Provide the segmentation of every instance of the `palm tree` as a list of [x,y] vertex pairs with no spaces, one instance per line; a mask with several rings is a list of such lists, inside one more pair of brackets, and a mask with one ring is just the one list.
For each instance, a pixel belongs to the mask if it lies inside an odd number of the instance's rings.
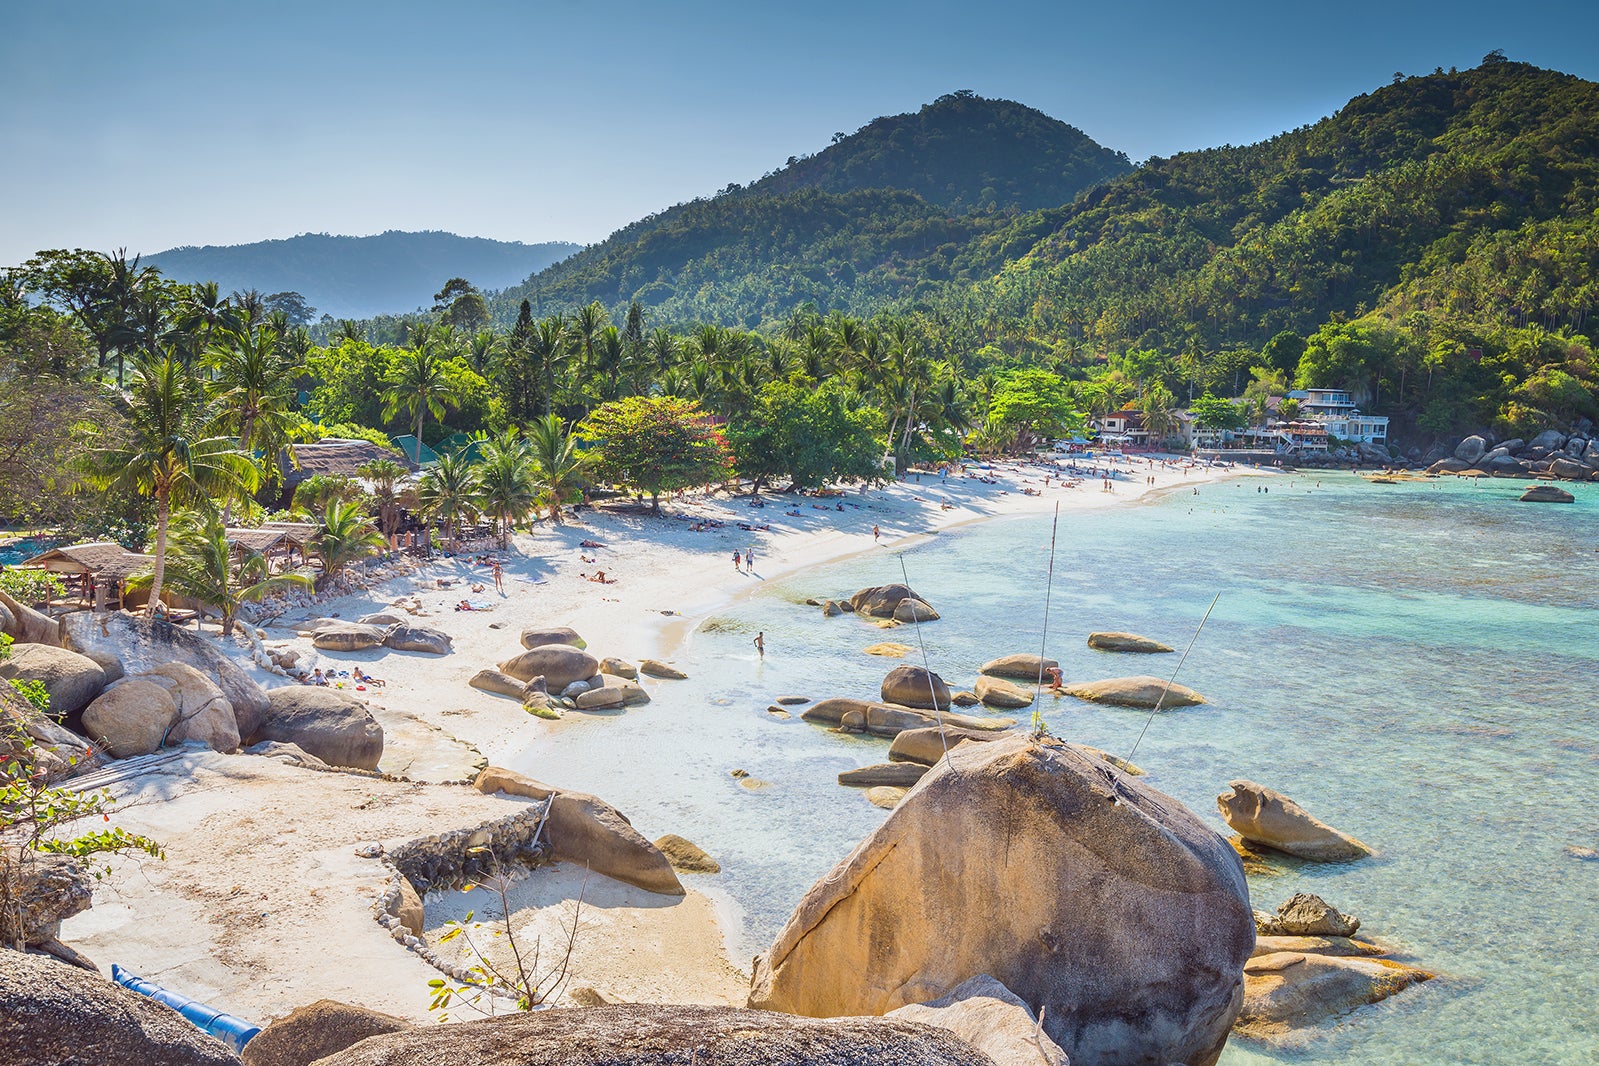
[[591,454],[576,452],[577,439],[556,416],[548,415],[531,423],[527,431],[527,440],[531,447],[534,460],[534,475],[542,500],[547,507],[550,519],[558,524],[562,520],[561,505],[571,495],[591,461]]
[[470,516],[476,515],[475,503],[478,493],[476,472],[460,452],[440,456],[437,462],[421,475],[417,489],[419,504],[425,513],[435,517],[442,516],[446,524],[446,536],[453,550],[456,544],[457,518],[463,514]]
[[526,339],[526,351],[528,360],[542,378],[544,386],[544,415],[549,416],[553,411],[556,372],[570,360],[572,355],[572,343],[567,322],[562,316],[556,315],[541,320]]
[[524,519],[535,507],[539,495],[533,449],[528,440],[521,438],[513,427],[497,438],[486,439],[480,448],[477,476],[481,510],[497,523],[502,549],[508,547],[514,525]]
[[[217,608],[221,616],[221,635],[226,636],[232,631],[238,610],[245,603],[259,601],[269,594],[291,588],[310,588],[313,583],[309,577],[299,574],[271,575],[266,559],[256,552],[247,552],[235,574],[224,523],[213,512],[191,511],[178,517],[171,536],[171,556],[164,575],[166,586],[196,601]],[[149,587],[155,578],[152,571],[131,576],[126,585],[133,590]]]
[[148,613],[153,616],[162,591],[170,517],[175,504],[213,507],[213,498],[251,491],[259,482],[259,471],[229,437],[204,435],[211,420],[201,381],[170,352],[159,359],[138,362],[127,398],[126,444],[96,450],[87,458],[89,482],[99,488],[129,495],[147,495],[155,500],[157,516],[155,557]]
[[[240,451],[251,456],[259,445],[263,471],[269,478],[277,474],[277,454],[298,420],[292,409],[296,368],[278,353],[278,334],[268,329],[227,331],[220,342],[206,353],[217,374],[212,392],[222,416],[218,426],[237,433]],[[231,520],[231,499],[224,506],[224,522]]]
[[582,356],[581,373],[585,376],[593,371],[594,367],[596,337],[609,322],[609,316],[601,304],[595,301],[578,309],[572,320],[572,329]]
[[1144,428],[1149,434],[1152,441],[1157,439],[1163,442],[1175,431],[1178,425],[1175,396],[1161,381],[1154,381],[1145,390],[1137,402]]
[[402,411],[408,411],[413,417],[413,435],[417,438],[419,451],[426,416],[430,413],[441,421],[445,413],[445,401],[454,395],[454,387],[445,371],[445,360],[439,357],[429,340],[423,339],[415,349],[400,349],[393,367],[386,379],[388,386],[384,391],[382,414],[385,419],[393,419]]
[[382,534],[372,526],[359,503],[351,501],[330,500],[321,517],[321,530],[311,538],[308,547],[322,559],[325,573],[331,577],[336,577],[353,562],[384,549],[387,543]]
[[357,475],[372,485],[373,493],[379,508],[379,528],[386,538],[395,532],[400,497],[399,486],[409,472],[404,467],[390,459],[379,459],[364,464],[357,469]]

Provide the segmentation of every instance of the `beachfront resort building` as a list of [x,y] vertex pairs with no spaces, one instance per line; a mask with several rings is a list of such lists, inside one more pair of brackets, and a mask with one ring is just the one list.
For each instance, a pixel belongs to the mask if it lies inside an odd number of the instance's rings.
[[1301,415],[1324,426],[1326,435],[1348,441],[1376,444],[1387,444],[1388,417],[1362,414],[1347,390],[1327,389],[1307,389],[1289,392],[1288,397],[1298,401]]

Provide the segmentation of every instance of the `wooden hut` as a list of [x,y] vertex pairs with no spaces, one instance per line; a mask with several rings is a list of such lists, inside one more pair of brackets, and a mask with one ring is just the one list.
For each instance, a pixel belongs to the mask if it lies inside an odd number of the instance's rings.
[[20,568],[41,570],[60,575],[67,586],[84,604],[92,604],[97,610],[123,607],[126,580],[136,572],[153,565],[154,556],[130,552],[115,542],[94,542],[54,548],[20,564]]
[[232,564],[236,567],[251,553],[257,553],[265,558],[270,573],[281,573],[307,564],[306,546],[316,527],[306,523],[272,523],[259,528],[228,528],[225,532]]

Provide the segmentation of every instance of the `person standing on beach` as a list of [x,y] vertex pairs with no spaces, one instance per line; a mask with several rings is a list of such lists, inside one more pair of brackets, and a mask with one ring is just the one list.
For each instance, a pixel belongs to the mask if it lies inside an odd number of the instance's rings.
[[754,557],[753,548],[745,550],[745,568],[747,573],[753,573]]
[[742,560],[741,553],[736,549],[732,554],[732,560],[735,571],[741,570]]
[[764,660],[764,650],[765,644],[763,631],[759,631],[757,635],[752,641],[757,651],[760,658]]
[[878,524],[873,524],[872,531],[874,538],[874,542],[880,541],[880,530]]
[[492,573],[496,589],[500,594],[504,595],[503,574],[503,567],[499,560],[495,559],[492,564]]

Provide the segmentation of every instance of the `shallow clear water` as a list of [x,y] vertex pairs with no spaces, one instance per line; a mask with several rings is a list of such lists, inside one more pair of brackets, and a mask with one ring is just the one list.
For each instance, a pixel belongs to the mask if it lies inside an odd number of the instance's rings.
[[[1131,629],[1184,648],[1213,597],[1221,596],[1179,678],[1212,702],[1159,716],[1136,751],[1149,780],[1224,831],[1213,800],[1231,778],[1247,777],[1279,789],[1378,850],[1376,859],[1340,866],[1286,863],[1275,876],[1250,879],[1256,905],[1267,910],[1303,888],[1362,918],[1364,932],[1400,947],[1400,957],[1444,975],[1283,1051],[1234,1040],[1222,1062],[1599,1063],[1599,864],[1566,854],[1566,846],[1599,847],[1599,718],[1592,695],[1599,676],[1599,485],[1572,486],[1577,505],[1518,504],[1519,481],[1366,484],[1344,474],[1310,478],[1243,479],[1113,512],[1061,518],[1048,649],[1072,679],[1172,670],[1175,656],[1136,660],[1089,651],[1083,639],[1092,629]],[[929,663],[953,685],[968,686],[986,658],[1039,647],[1050,536],[1047,518],[996,521],[931,538],[902,553],[911,584],[944,614],[938,623],[883,632],[848,616],[830,620],[796,601],[901,579],[898,552],[880,550],[764,588],[703,626],[677,656],[692,679],[655,685],[656,702],[618,717],[587,718],[526,754],[520,769],[600,794],[626,811],[646,836],[682,832],[722,860],[726,873],[692,881],[738,911],[734,948],[745,955],[764,948],[803,892],[885,815],[833,781],[839,770],[884,760],[887,742],[841,736],[765,712],[777,694],[872,696],[891,661],[859,653],[872,642],[925,640]],[[1144,724],[1144,714],[1051,699],[1045,713],[1052,732],[1126,755]],[[772,784],[749,792],[727,773],[737,767]],[[749,639],[764,629],[768,658],[757,661]]]

